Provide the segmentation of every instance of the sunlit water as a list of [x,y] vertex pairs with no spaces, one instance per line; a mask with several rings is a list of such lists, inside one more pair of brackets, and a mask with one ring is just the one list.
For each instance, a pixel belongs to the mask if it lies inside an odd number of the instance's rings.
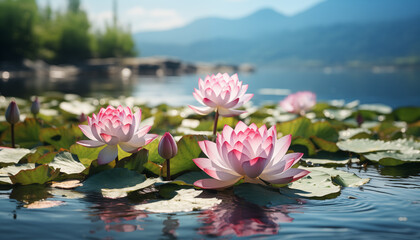
[[[18,190],[4,190],[0,192],[0,239],[24,239],[28,238],[49,239],[177,239],[212,239],[219,236],[225,239],[244,237],[263,239],[385,239],[420,239],[420,171],[419,167],[379,168],[370,165],[365,169],[354,164],[351,168],[341,167],[340,169],[357,173],[361,177],[372,179],[369,183],[359,188],[344,188],[337,198],[325,200],[305,200],[302,204],[278,206],[271,208],[263,208],[245,202],[240,199],[210,210],[171,214],[156,214],[132,209],[134,204],[140,204],[127,199],[113,200],[92,196],[73,199],[65,198],[59,193],[50,196],[50,200],[66,201],[64,205],[47,209],[25,209],[20,201],[12,198],[19,198]],[[47,187],[46,192],[51,191]]]
[[[333,71],[322,69],[311,69],[301,70],[261,68],[254,73],[239,73],[239,79],[250,86],[248,92],[255,94],[252,100],[254,104],[259,105],[266,102],[276,103],[284,98],[288,93],[305,90],[310,90],[317,94],[318,100],[325,101],[336,99],[342,99],[348,102],[359,99],[361,103],[381,103],[394,107],[420,104],[420,71],[399,71],[384,73],[377,73],[367,70],[347,70]],[[152,104],[165,103],[172,105],[181,105],[197,103],[192,95],[193,89],[198,87],[198,77],[204,78],[206,74],[198,75],[171,76],[162,78],[141,76],[134,76],[127,79],[117,78],[103,78],[87,77],[72,79],[49,79],[45,78],[29,79],[0,79],[0,93],[6,96],[28,98],[32,95],[41,95],[47,91],[58,91],[96,97],[103,96],[133,96],[144,100]]]

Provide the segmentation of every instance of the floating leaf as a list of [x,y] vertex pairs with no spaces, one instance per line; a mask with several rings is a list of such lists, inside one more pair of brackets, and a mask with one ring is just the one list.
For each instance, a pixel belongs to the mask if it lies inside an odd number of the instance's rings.
[[35,168],[35,164],[30,163],[28,164],[24,164],[8,166],[9,167],[0,168],[0,184],[12,184],[12,181],[11,181],[9,176],[17,174],[19,171],[24,170],[33,169]]
[[126,197],[130,191],[131,192],[136,191],[150,186],[158,182],[162,182],[160,178],[148,178],[143,182],[131,187],[106,189],[108,188],[101,189],[101,190],[103,197],[115,199],[120,198]]
[[131,171],[127,169],[121,168],[115,168],[106,170],[92,176],[83,182],[83,186],[76,188],[77,191],[85,192],[100,193],[102,189],[114,189],[130,187],[136,186],[136,185],[145,181],[145,176],[134,171]]
[[341,121],[351,116],[353,112],[353,110],[345,109],[326,109],[322,111],[326,118],[335,119]]
[[49,165],[50,166],[56,169],[60,169],[60,172],[67,174],[79,174],[83,172],[86,168],[78,159],[76,155],[74,155],[69,152],[61,152],[57,154],[53,160]]
[[366,154],[363,155],[365,158],[371,161],[378,162],[382,165],[385,166],[396,166],[407,163],[414,162],[420,162],[420,151],[418,150],[406,150],[408,151],[400,152],[394,151],[378,152]]
[[41,209],[54,207],[59,206],[65,204],[65,202],[63,201],[55,201],[47,200],[44,200],[40,201],[36,201],[32,203],[24,205],[25,208],[32,209]]
[[257,184],[244,183],[234,187],[234,192],[238,197],[242,198],[247,201],[255,204],[261,206],[274,206],[284,204],[296,204],[297,200],[282,194],[276,189],[271,188]]
[[201,179],[210,178],[205,172],[201,171],[191,171],[193,172],[188,172],[176,178],[173,182],[174,183],[180,184],[183,185],[193,185],[195,181],[197,181]]
[[308,139],[306,138],[298,137],[293,139],[291,145],[292,145],[291,148],[292,149],[299,152],[301,150],[294,148],[297,146],[295,145],[300,145],[306,147],[308,154],[309,155],[313,155],[316,153],[316,149],[314,144]]
[[358,134],[362,133],[371,134],[371,131],[367,129],[363,128],[350,128],[348,129],[339,131],[339,139],[341,140],[345,140],[349,139]]
[[420,120],[420,107],[402,107],[394,110],[393,115],[397,117],[398,120],[403,121],[410,123]]
[[0,163],[9,164],[14,164],[18,163],[21,159],[30,153],[31,153],[31,150],[23,148],[8,148],[0,147]]
[[337,152],[339,150],[335,142],[328,141],[321,138],[315,136],[311,136],[311,140],[322,150],[330,152]]
[[50,163],[53,159],[57,153],[58,152],[54,152],[55,148],[52,146],[39,146],[38,148],[37,146],[35,153],[28,155],[28,161],[29,163],[46,164]]
[[[15,125],[15,143],[21,147],[26,148],[32,148],[41,144],[39,137],[41,128],[40,125],[35,119],[31,118],[27,118],[24,122],[20,122]],[[11,134],[10,136],[11,131],[9,127],[2,135],[2,141],[11,143]]]
[[73,154],[77,155],[77,156],[79,160],[85,167],[89,167],[91,165],[92,161],[96,160],[98,157],[99,152],[104,148],[106,147],[104,146],[96,148],[88,148],[78,144],[74,144],[70,146],[70,152]]
[[61,148],[68,149],[69,149],[71,145],[75,143],[78,139],[82,137],[83,135],[80,129],[73,125],[69,128],[64,126],[63,127],[55,128],[46,128],[41,130],[40,135],[40,139],[44,142],[46,142],[52,145],[58,150]]
[[80,180],[66,180],[68,181],[57,182],[53,182],[51,186],[51,187],[55,188],[68,189],[72,189],[84,185],[82,184],[81,184]]
[[328,196],[335,196],[335,194],[339,194],[340,190],[341,190],[340,186],[334,185],[332,180],[331,175],[323,171],[316,170],[315,168],[305,168],[311,172],[307,176],[292,183],[289,187],[285,188],[280,188],[280,192],[286,195],[293,197],[321,198],[328,198]]
[[331,142],[336,142],[338,139],[338,132],[333,128],[331,124],[325,121],[320,121],[322,122],[317,122],[312,125],[308,134],[308,137],[313,136],[315,136]]
[[13,184],[29,185],[30,184],[43,184],[52,180],[58,176],[59,174],[59,170],[56,170],[51,168],[47,165],[41,165],[33,169],[23,170],[19,171],[16,175],[9,176]]
[[79,100],[74,100],[70,102],[61,102],[59,106],[61,110],[66,111],[64,112],[70,113],[74,115],[79,116],[83,113],[86,115],[88,115],[94,111],[95,111],[96,107],[90,104],[90,103],[78,101]]
[[404,139],[400,139],[386,142],[381,140],[359,139],[348,139],[350,140],[341,141],[336,144],[340,149],[344,151],[348,151],[358,153],[363,153],[380,151],[395,150],[404,151],[408,151],[414,149],[420,149],[420,142],[416,142],[411,140]]
[[360,110],[373,111],[382,114],[388,114],[392,112],[392,108],[386,105],[382,104],[362,104],[357,108]]
[[306,138],[310,137],[311,127],[312,122],[308,119],[303,117],[301,117],[294,120],[288,122],[284,122],[279,124],[277,124],[277,130],[285,135],[290,134],[294,137],[301,137]]
[[151,212],[162,213],[187,212],[208,209],[221,203],[221,200],[216,197],[208,197],[206,198],[199,196],[204,192],[200,190],[188,189],[182,189],[177,191],[177,195],[169,200],[162,200],[149,203],[142,204],[135,206],[135,210],[146,210]]
[[143,172],[144,168],[144,164],[148,161],[148,150],[146,149],[141,149],[140,151],[122,159],[118,162],[116,167],[120,167],[131,170],[136,171],[140,173]]

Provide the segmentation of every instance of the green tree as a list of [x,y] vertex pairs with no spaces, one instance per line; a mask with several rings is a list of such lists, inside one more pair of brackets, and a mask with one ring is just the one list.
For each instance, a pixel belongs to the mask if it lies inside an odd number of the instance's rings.
[[114,57],[131,57],[136,55],[135,46],[132,36],[130,31],[120,28],[114,25],[114,26],[107,25],[105,30],[103,33],[99,32],[96,36],[97,42],[96,41],[97,47],[97,57],[103,58]]
[[8,60],[15,61],[19,61],[25,58],[34,58],[37,51],[38,43],[35,34],[34,27],[37,16],[37,5],[35,0],[0,0],[0,61]]

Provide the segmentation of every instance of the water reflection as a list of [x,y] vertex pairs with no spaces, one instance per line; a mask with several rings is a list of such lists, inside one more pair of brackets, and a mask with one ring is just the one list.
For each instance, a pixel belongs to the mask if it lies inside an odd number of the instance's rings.
[[[135,210],[129,202],[125,199],[121,199],[115,200],[102,198],[90,197],[94,205],[89,208],[93,211],[89,215],[89,219],[93,222],[102,222],[106,225],[101,230],[121,232],[131,232],[140,230],[144,230],[139,223],[143,221],[142,219],[149,216],[144,212],[139,210]],[[94,228],[96,229],[91,230],[91,233],[95,233],[98,229]]]
[[217,236],[235,235],[239,237],[258,235],[277,235],[280,228],[279,223],[291,222],[294,220],[287,215],[290,211],[291,207],[286,205],[268,209],[269,208],[263,208],[253,204],[242,201],[234,201],[227,205],[222,204],[213,209],[204,211],[199,216],[204,224],[204,226],[199,229],[199,233],[204,235]]

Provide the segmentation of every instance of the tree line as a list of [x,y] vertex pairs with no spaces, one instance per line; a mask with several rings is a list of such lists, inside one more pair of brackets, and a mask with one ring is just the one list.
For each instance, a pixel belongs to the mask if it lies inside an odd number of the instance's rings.
[[45,7],[39,7],[35,0],[0,0],[0,61],[14,61],[18,62],[24,59],[40,59],[52,64],[69,63],[77,63],[90,58],[128,57],[137,55],[134,42],[130,30],[119,25],[115,16],[113,22],[106,24],[105,29],[101,30],[93,31],[86,12],[80,8],[80,0],[69,0],[66,11],[53,10],[49,4]]

